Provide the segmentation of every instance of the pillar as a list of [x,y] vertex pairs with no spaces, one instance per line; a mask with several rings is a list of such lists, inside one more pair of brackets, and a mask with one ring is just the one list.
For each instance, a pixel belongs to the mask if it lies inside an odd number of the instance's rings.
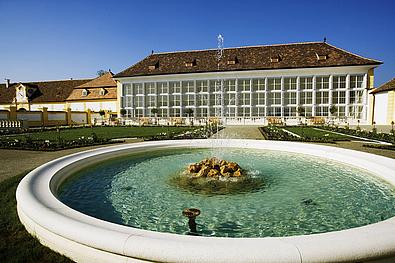
[[43,127],[48,126],[48,109],[47,107],[43,107],[42,112],[42,119],[41,121]]
[[90,125],[92,124],[91,113],[92,113],[90,109],[89,109],[86,111],[87,115],[87,124]]
[[71,108],[67,108],[66,115],[67,125],[70,126],[72,125],[71,110]]
[[11,106],[9,109],[9,120],[17,120],[17,108],[15,106]]

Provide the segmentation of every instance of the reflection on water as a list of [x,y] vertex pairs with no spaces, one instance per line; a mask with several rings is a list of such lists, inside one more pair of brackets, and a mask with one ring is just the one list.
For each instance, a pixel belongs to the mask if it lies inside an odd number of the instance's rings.
[[189,164],[218,154],[213,154],[212,149],[180,150],[173,149],[169,151],[160,151],[140,156],[132,156],[101,163],[77,173],[75,177],[64,184],[58,196],[63,202],[75,209],[90,215],[106,220],[148,230],[184,234],[188,233],[188,222],[180,213],[184,208],[195,207],[201,209],[201,214],[196,220],[199,234],[207,236],[248,237],[285,236],[318,233],[346,229],[380,221],[395,215],[395,192],[393,188],[364,171],[327,160],[309,156],[273,151],[230,149],[223,153],[222,158],[236,162],[265,184],[261,187],[235,194],[204,194],[200,192],[185,190],[168,182]]

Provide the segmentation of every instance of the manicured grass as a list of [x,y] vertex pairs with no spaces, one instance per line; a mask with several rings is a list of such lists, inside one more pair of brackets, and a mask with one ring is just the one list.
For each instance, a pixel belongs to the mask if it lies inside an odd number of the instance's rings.
[[[94,133],[100,138],[105,139],[125,138],[136,137],[147,137],[159,135],[160,133],[173,134],[178,134],[195,129],[191,127],[163,127],[157,126],[159,127],[94,127],[62,129],[58,132],[55,130],[50,130],[38,132],[30,133],[29,136],[34,140],[45,140],[56,141],[59,137],[63,140],[75,140],[82,137],[86,138],[90,136]],[[23,134],[21,135],[11,137],[16,139],[20,138],[24,138],[28,135]]]
[[22,224],[21,224],[17,215],[15,193],[18,183],[27,173],[23,173],[0,183],[0,202],[1,206],[0,221],[0,262],[72,262],[71,260],[41,245],[38,240],[29,235]]
[[343,135],[335,134],[329,131],[323,131],[315,129],[312,127],[285,127],[285,129],[300,136],[304,138],[310,139],[317,138],[326,138],[329,140],[349,140],[350,138],[349,136]]

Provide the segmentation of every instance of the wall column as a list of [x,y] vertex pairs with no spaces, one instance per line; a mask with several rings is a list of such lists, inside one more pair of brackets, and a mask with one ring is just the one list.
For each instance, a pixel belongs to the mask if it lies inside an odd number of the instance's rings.
[[9,111],[9,120],[17,120],[17,108],[15,106],[11,106],[9,109],[10,113]]
[[90,125],[92,124],[92,113],[90,109],[89,109],[85,112],[87,112],[87,124]]
[[71,126],[72,124],[71,112],[71,108],[67,108],[66,116],[67,124],[67,125]]
[[44,127],[48,126],[48,109],[47,107],[43,107],[42,112],[42,121],[41,119],[42,124]]

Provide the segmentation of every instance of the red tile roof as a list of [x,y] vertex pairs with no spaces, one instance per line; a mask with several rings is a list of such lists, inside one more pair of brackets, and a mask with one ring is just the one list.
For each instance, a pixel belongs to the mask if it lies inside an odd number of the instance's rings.
[[171,52],[151,54],[139,62],[114,76],[114,78],[141,76],[173,74],[196,73],[223,71],[259,70],[278,69],[301,68],[324,67],[366,65],[378,65],[383,63],[381,61],[365,58],[341,49],[324,42],[311,42],[304,43],[258,46],[231,48],[224,49],[219,69],[216,57],[217,49],[194,51],[189,51]]
[[[113,72],[108,72],[100,76],[75,88],[68,97],[66,101],[83,100],[90,100],[111,99],[117,99],[117,85],[113,78]],[[85,96],[82,95],[82,90],[87,90],[87,95]],[[104,93],[102,96],[100,93],[103,89]]]
[[[32,104],[33,103],[58,102],[64,102],[71,93],[75,87],[84,84],[92,79],[83,79],[81,80],[66,80],[54,81],[34,82],[20,83],[26,86],[35,88],[36,90],[31,99]],[[15,98],[16,92],[15,88],[17,87],[19,83],[13,83],[7,88],[5,84],[0,84],[0,104],[11,104]]]
[[393,78],[393,79],[385,83],[379,87],[375,89],[370,93],[373,94],[374,94],[382,92],[395,90],[395,78]]
[[114,74],[111,72],[106,72],[106,73],[96,78],[77,87],[76,88],[94,88],[101,87],[115,87],[117,86],[116,82],[112,78]]

